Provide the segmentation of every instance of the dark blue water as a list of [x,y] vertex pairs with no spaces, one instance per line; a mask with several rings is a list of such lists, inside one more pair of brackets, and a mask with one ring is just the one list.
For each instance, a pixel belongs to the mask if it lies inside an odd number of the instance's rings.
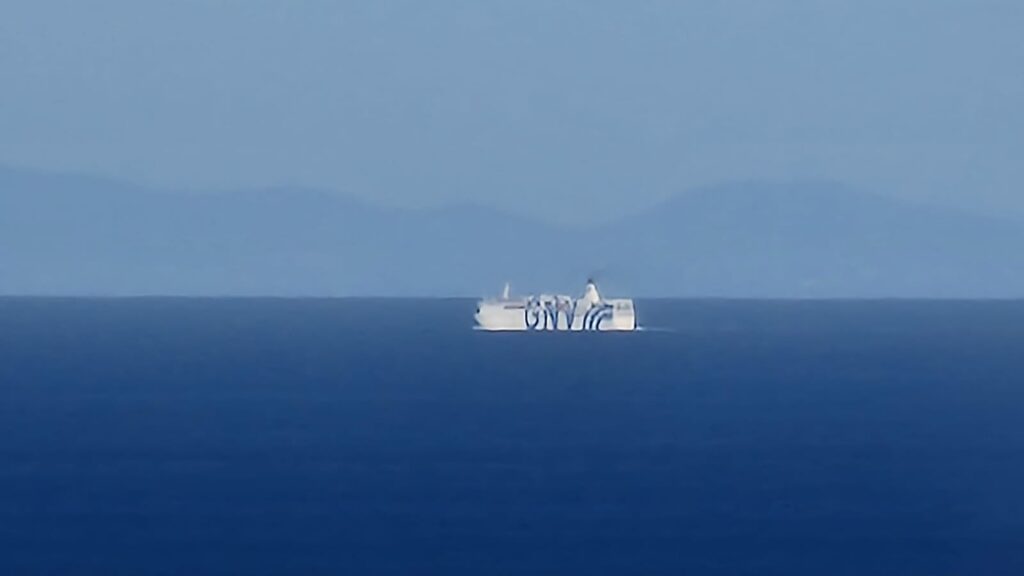
[[0,574],[1022,574],[1024,559],[1024,303],[916,303],[640,302],[641,320],[662,330],[630,334],[487,334],[469,330],[473,301],[223,300],[62,300],[0,299]]

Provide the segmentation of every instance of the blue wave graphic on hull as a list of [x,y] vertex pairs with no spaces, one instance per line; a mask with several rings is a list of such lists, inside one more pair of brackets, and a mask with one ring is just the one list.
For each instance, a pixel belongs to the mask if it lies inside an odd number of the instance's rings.
[[[562,301],[558,300],[548,301],[542,301],[535,299],[529,299],[525,307],[524,312],[525,326],[529,330],[578,331],[593,331],[600,330],[602,323],[613,316],[613,307],[609,304],[602,304],[591,306],[583,316],[579,329],[572,328],[575,322],[578,302]],[[562,317],[566,320],[560,324]]]

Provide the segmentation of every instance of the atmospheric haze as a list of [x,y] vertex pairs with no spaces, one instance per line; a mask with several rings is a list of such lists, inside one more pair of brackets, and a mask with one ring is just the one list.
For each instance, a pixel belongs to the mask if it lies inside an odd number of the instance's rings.
[[1024,292],[1019,259],[1024,183],[1024,73],[1024,4],[1015,1],[713,2],[469,2],[286,3],[265,1],[107,2],[7,1],[0,25],[0,161],[4,166],[0,195],[0,292],[23,294],[477,294],[510,279],[532,287],[570,289],[596,269],[607,270],[609,286],[649,295],[792,296],[1021,296]]

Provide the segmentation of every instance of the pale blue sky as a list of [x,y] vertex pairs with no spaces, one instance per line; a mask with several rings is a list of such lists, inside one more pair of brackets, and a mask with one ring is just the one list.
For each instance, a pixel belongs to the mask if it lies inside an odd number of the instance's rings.
[[92,1],[6,1],[0,8],[0,164],[91,172],[161,187],[228,188],[282,184],[325,187],[386,204],[414,206],[470,201],[563,221],[589,221],[645,206],[693,186],[732,180],[826,178],[873,190],[1024,217],[1024,2],[916,0],[892,1],[495,2],[438,0],[434,2]]

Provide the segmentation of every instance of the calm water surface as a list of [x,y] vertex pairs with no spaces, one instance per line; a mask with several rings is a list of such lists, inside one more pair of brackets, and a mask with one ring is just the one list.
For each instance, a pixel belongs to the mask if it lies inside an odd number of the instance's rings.
[[472,300],[77,300],[0,298],[0,574],[1009,574],[1024,574],[1024,302],[638,302],[639,318],[652,330],[633,334],[490,334],[471,331]]

